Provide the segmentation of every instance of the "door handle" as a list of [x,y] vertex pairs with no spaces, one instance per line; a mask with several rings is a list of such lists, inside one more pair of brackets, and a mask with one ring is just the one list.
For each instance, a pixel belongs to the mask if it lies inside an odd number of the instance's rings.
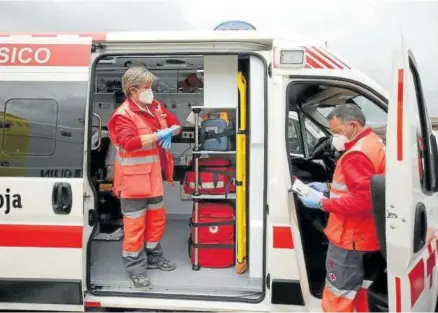
[[62,182],[58,182],[54,184],[52,194],[52,206],[55,214],[70,214],[72,206],[72,192],[71,185],[68,183]]

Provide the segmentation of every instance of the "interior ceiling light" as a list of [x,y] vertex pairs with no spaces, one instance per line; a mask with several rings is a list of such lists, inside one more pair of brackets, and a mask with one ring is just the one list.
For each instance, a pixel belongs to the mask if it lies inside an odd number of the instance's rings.
[[187,62],[183,60],[177,59],[168,59],[164,61],[157,63],[157,66],[162,67],[193,67],[193,64]]

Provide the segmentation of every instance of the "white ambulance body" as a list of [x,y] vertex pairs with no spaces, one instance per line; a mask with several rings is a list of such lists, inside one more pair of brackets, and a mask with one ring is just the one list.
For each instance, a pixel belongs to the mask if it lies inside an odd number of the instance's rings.
[[[368,261],[370,269],[363,286],[367,291],[370,311],[434,311],[437,297],[438,275],[436,264],[438,219],[438,152],[421,87],[420,77],[413,56],[402,46],[394,55],[394,83],[389,93],[360,71],[351,68],[325,49],[276,39],[256,32],[234,31],[211,32],[118,32],[103,34],[0,34],[0,104],[3,110],[0,179],[0,308],[7,310],[37,310],[78,311],[109,308],[126,309],[188,311],[321,311],[321,291],[324,284],[326,239],[321,230],[327,216],[324,212],[306,209],[291,193],[291,176],[295,175],[306,182],[326,179],[330,174],[323,161],[311,159],[322,133],[329,136],[325,117],[331,108],[348,100],[362,106],[369,125],[386,137],[387,171],[385,177],[375,177],[372,184],[373,208],[382,249],[379,260]],[[119,81],[126,68],[137,63],[148,66],[170,89],[162,94],[155,92],[156,98],[167,104],[184,124],[191,104],[214,108],[238,108],[236,76],[240,71],[248,83],[247,196],[247,245],[248,267],[244,274],[237,274],[235,268],[193,270],[187,253],[188,221],[192,207],[191,200],[183,200],[179,186],[166,185],[165,201],[169,219],[163,244],[166,257],[177,263],[178,268],[172,272],[150,272],[151,284],[148,289],[134,288],[125,274],[121,259],[120,238],[103,239],[104,230],[120,212],[111,204],[114,199],[103,193],[101,169],[94,158],[102,151],[93,147],[92,136],[97,134],[99,148],[103,147],[105,126],[109,115],[119,103],[112,92],[98,90],[98,81]],[[191,94],[179,94],[178,84],[187,71],[203,74],[203,88]],[[189,160],[184,151],[193,146],[187,141],[182,140],[171,147],[179,166]]]

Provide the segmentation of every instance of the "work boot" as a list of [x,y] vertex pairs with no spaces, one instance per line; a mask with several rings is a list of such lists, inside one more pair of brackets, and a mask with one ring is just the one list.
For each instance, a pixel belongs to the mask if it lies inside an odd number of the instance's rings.
[[163,257],[163,250],[160,244],[160,243],[153,249],[146,249],[148,265],[147,268],[150,269],[159,269],[165,271],[171,271],[175,269],[177,265]]
[[130,278],[132,281],[135,287],[138,288],[147,287],[150,283],[150,281],[147,275],[145,274],[141,274],[139,275],[131,275]]

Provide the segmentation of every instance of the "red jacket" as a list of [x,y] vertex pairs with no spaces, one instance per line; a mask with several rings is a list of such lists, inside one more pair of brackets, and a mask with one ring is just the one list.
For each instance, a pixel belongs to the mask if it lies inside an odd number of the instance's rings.
[[[345,156],[342,162],[345,183],[349,190],[349,194],[340,198],[331,198],[322,200],[322,206],[325,211],[336,213],[346,216],[372,216],[372,206],[370,189],[372,176],[376,174],[375,168],[369,158],[363,153],[359,151],[355,152],[352,152]],[[366,129],[353,140],[345,144],[346,151],[354,146],[358,140],[366,136],[371,133],[372,129]]]
[[[142,143],[136,127],[130,120],[122,116],[117,116],[115,120],[116,136],[117,144],[123,149],[127,151],[133,151],[142,148]],[[138,113],[151,128],[154,132],[161,129],[159,122],[156,116],[143,111],[132,101],[128,99],[131,111]],[[166,115],[165,118],[169,128],[174,125],[182,126],[176,117],[165,108],[166,107],[155,99],[149,107],[152,113],[160,104],[162,113]],[[167,160],[165,156],[166,151],[159,145],[159,150],[161,166],[163,170],[167,168]],[[167,180],[172,179],[167,176]]]
[[369,129],[365,129],[351,142],[346,145],[346,151],[337,162],[330,190],[330,198],[322,201],[322,209],[329,212],[329,218],[324,232],[331,243],[343,249],[349,250],[370,251],[375,251],[379,250],[379,243],[372,208],[370,183],[371,179],[374,174],[384,174],[386,165],[386,155],[384,145],[380,138]]

